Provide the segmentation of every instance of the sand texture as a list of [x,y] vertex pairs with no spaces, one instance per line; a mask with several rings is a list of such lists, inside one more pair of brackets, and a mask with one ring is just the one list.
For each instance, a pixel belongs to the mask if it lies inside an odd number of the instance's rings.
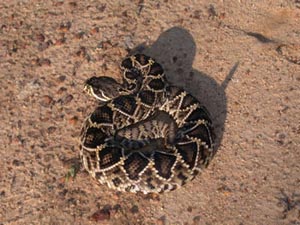
[[[102,224],[219,225],[250,225],[254,224],[271,225],[300,225],[300,2],[296,0],[274,0],[248,1],[244,0],[182,1],[174,0],[150,1],[144,0],[126,1],[75,1],[1,0],[0,5],[0,141],[0,225],[15,224]],[[206,105],[212,116],[217,137],[216,142],[217,153],[208,168],[185,186],[175,191],[159,195],[148,195],[117,192],[97,183],[79,167],[79,134],[84,119],[98,103],[83,92],[83,81],[92,76],[109,76],[121,80],[119,64],[126,55],[133,52],[143,52],[155,58],[163,67],[170,82],[186,89]]]

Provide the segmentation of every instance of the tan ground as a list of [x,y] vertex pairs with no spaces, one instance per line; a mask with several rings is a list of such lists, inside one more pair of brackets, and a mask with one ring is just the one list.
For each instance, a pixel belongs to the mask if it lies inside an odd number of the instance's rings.
[[[300,2],[296,0],[230,1],[150,1],[83,1],[15,1],[2,0],[0,4],[0,79],[1,90],[0,103],[1,146],[0,177],[0,224],[207,224],[300,224],[300,24]],[[80,171],[74,179],[65,177],[77,163],[74,159],[78,158],[78,137],[83,120],[97,104],[82,92],[82,85],[85,79],[94,75],[105,75],[120,78],[118,64],[134,48],[150,55],[162,64],[170,81],[185,88],[205,104],[211,113],[216,128],[218,153],[208,168],[193,181],[177,191],[157,196],[147,196],[116,192],[96,183],[85,172]]]

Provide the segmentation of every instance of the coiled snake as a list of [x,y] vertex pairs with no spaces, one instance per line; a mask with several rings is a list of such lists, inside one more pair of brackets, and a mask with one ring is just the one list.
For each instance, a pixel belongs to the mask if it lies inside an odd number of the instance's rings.
[[207,110],[199,101],[186,91],[178,87],[170,85],[167,81],[162,66],[153,59],[143,54],[136,54],[124,59],[121,64],[121,69],[123,73],[123,82],[119,83],[110,77],[92,77],[85,82],[85,90],[99,101],[99,105],[87,118],[84,123],[81,134],[81,148],[80,153],[84,167],[90,174],[102,184],[106,184],[111,188],[122,191],[139,192],[145,193],[170,191],[175,189],[195,177],[201,169],[207,166],[214,154],[213,145],[212,123]]

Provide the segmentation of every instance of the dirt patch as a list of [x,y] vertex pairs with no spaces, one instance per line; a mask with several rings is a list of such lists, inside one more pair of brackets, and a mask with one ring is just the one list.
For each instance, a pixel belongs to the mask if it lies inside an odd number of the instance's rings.
[[[0,106],[1,129],[0,198],[0,224],[213,224],[300,224],[299,190],[300,158],[300,60],[299,56],[300,42],[300,1],[265,1],[166,1],[93,1],[89,2],[65,1],[1,1],[0,6],[0,78],[1,93]],[[83,93],[83,83],[88,77],[106,75],[120,80],[119,62],[130,52],[146,52],[164,66],[169,81],[185,88],[206,105],[212,116],[217,136],[216,144],[218,152],[208,169],[181,189],[161,195],[148,196],[116,192],[97,184],[84,172],[78,168],[79,136],[83,120],[94,108],[97,103]]]

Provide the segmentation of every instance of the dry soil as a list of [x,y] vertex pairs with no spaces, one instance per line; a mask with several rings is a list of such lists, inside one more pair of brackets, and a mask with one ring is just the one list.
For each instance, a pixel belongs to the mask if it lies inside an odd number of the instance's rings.
[[[173,0],[155,1],[140,0],[82,1],[54,0],[50,1],[26,0],[2,0],[0,4],[0,124],[1,128],[0,167],[0,224],[206,224],[231,224],[235,225],[266,224],[300,224],[300,20],[300,0],[243,0],[183,1]],[[133,52],[142,52],[150,55],[163,65],[169,80],[174,84],[183,87],[205,104],[211,113],[217,137],[216,144],[218,151],[210,166],[194,180],[178,190],[166,194],[146,196],[141,194],[119,193],[95,182],[80,168],[78,172],[79,134],[83,120],[94,108],[97,103],[82,92],[83,83],[88,77],[106,75],[120,80],[119,64],[124,57]]]

